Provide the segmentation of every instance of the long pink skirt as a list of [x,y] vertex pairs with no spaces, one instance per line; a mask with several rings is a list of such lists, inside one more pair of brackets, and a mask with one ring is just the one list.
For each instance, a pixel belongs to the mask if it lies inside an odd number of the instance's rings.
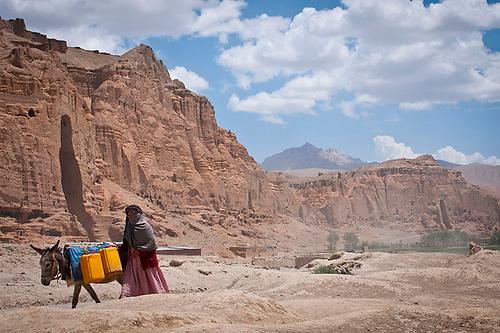
[[140,296],[140,295],[160,293],[168,293],[170,292],[163,274],[159,266],[148,268],[144,270],[141,264],[140,258],[131,256],[129,252],[129,259],[123,275],[123,283],[120,297]]

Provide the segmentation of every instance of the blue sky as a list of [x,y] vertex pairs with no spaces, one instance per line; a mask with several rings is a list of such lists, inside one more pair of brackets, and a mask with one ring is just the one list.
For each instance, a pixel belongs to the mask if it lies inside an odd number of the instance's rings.
[[500,165],[500,4],[496,1],[474,0],[421,1],[398,0],[376,1],[368,0],[314,1],[260,0],[238,1],[199,0],[138,2],[133,0],[98,2],[78,0],[23,1],[5,0],[0,3],[0,14],[4,18],[24,17],[29,28],[66,41],[71,45],[119,54],[140,43],[149,44],[168,67],[172,77],[180,78],[188,88],[208,97],[214,106],[219,126],[230,129],[258,162],[275,153],[308,142],[322,148],[333,148],[367,161],[432,154],[437,158],[463,164],[474,162]]

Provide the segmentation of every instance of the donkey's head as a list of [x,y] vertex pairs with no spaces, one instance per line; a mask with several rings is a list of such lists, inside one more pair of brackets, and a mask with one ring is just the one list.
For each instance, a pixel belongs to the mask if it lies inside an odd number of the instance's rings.
[[61,250],[59,247],[59,239],[55,245],[50,248],[46,247],[45,249],[41,249],[34,246],[30,244],[31,248],[32,248],[41,255],[40,261],[41,273],[41,283],[46,286],[50,285],[50,283],[56,276],[58,272],[58,264],[55,256],[58,252],[59,254]]

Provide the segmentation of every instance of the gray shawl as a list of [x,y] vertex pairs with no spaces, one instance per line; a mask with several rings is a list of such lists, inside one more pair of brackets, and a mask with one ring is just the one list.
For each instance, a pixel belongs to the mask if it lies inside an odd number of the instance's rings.
[[147,221],[144,214],[139,214],[138,222],[134,223],[127,218],[126,220],[126,224],[124,233],[124,237],[132,248],[148,252],[157,249],[153,230],[151,226]]

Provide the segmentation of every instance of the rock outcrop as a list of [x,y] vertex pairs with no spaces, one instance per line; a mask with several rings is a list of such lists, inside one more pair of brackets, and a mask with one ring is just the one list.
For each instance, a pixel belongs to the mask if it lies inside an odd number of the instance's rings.
[[482,247],[473,242],[469,242],[469,256],[473,255],[482,250]]
[[283,202],[285,197],[267,181],[265,174],[232,133],[217,126],[213,107],[207,99],[188,90],[180,81],[171,79],[167,69],[148,46],[141,45],[120,56],[63,47],[39,34],[27,31],[21,19],[1,22],[0,47],[0,94],[2,154],[0,166],[0,217],[14,217],[21,225],[32,220],[32,215],[76,216],[92,241],[109,235],[114,220],[123,216],[121,209],[129,200],[145,202],[160,223],[169,212],[188,213],[212,210],[214,215],[249,217],[249,213],[265,218],[277,212],[276,203]]
[[61,52],[66,52],[67,48],[67,45],[65,41],[49,38],[45,35],[37,32],[33,32],[26,29],[25,23],[23,19],[17,18],[13,20],[2,20],[0,17],[0,30],[4,31],[8,31],[24,39],[11,40],[17,45],[28,46],[33,48],[37,48],[44,51],[48,51],[51,50]]
[[282,175],[263,171],[231,132],[218,127],[213,107],[207,99],[189,90],[178,80],[172,80],[167,69],[148,46],[141,45],[120,56],[67,47],[65,42],[52,40],[43,35],[27,30],[22,20],[0,20],[0,137],[2,144],[0,160],[0,240],[18,240],[40,237],[67,237],[77,240],[120,240],[123,226],[123,208],[130,203],[139,203],[152,219],[158,237],[168,239],[180,238],[203,245],[227,239],[266,243],[266,232],[273,232],[297,244],[285,230],[268,226],[274,222],[303,221],[299,229],[308,236],[307,225],[329,226],[389,224],[404,230],[448,229],[458,227],[486,233],[500,222],[500,212],[498,200],[467,184],[458,172],[439,167],[431,157],[393,161],[374,167],[365,167],[361,171],[330,174],[304,181],[287,179]]
[[393,226],[401,230],[417,231],[439,229],[443,230],[459,228],[487,234],[500,224],[500,208],[498,199],[481,190],[480,188],[467,184],[459,171],[451,170],[440,167],[432,157],[427,155],[412,160],[404,159],[389,161],[376,166],[366,167],[356,172],[339,173],[326,175],[313,180],[291,182],[291,186],[295,188],[302,198],[301,215],[304,219],[315,222],[319,220],[334,226],[350,225]]

